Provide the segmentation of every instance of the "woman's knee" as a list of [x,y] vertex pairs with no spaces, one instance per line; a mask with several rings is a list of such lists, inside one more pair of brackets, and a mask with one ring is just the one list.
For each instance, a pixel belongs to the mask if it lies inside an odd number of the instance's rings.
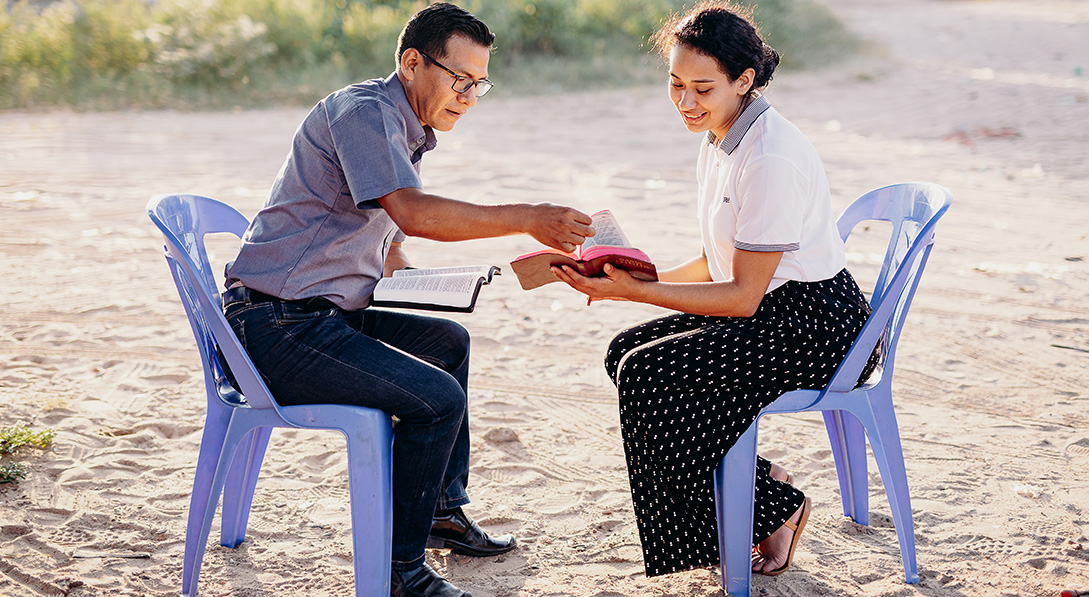
[[604,364],[609,378],[615,382],[617,381],[620,367],[629,352],[638,347],[637,343],[633,342],[630,338],[632,334],[632,329],[626,329],[616,334],[611,340],[605,353]]
[[629,378],[634,375],[642,377],[650,372],[650,366],[656,359],[659,352],[654,345],[645,345],[626,351],[617,364],[617,374],[618,378]]

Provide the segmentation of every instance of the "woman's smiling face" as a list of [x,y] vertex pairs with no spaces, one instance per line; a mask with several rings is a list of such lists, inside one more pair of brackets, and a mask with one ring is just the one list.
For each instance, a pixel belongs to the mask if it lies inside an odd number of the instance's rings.
[[687,45],[678,43],[670,50],[670,70],[669,93],[687,128],[694,132],[712,131],[720,140],[748,104],[748,97],[754,77],[754,69],[746,69],[736,80],[732,80],[721,68],[717,60]]

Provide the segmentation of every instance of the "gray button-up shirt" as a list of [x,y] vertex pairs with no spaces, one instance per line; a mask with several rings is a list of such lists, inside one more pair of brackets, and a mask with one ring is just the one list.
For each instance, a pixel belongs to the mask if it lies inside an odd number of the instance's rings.
[[423,127],[408,102],[404,89],[395,72],[385,79],[373,79],[337,90],[316,105],[297,129],[290,152],[273,185],[267,202],[255,217],[245,234],[239,256],[225,268],[227,287],[239,282],[250,288],[288,301],[323,296],[347,311],[367,307],[392,242],[400,242],[404,235],[376,200],[400,188],[420,187],[419,164],[423,153],[436,147],[436,138],[430,127]]

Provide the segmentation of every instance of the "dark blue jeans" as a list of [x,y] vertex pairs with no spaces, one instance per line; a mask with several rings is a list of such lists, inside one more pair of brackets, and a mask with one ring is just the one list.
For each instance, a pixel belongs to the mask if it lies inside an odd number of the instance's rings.
[[226,317],[279,405],[326,403],[351,404],[382,410],[399,418],[394,430],[392,469],[393,533],[392,557],[394,569],[409,569],[422,561],[434,511],[468,504],[466,489],[469,463],[469,439],[467,409],[467,385],[469,354],[469,334],[459,323],[444,319],[375,309],[347,312],[334,308],[312,310],[300,303],[275,301],[233,303],[226,308]]

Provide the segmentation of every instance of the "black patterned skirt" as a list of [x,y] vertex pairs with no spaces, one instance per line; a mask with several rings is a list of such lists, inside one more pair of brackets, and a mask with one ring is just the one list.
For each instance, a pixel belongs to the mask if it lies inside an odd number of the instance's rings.
[[[604,359],[607,371],[618,388],[620,417],[632,496],[648,577],[719,563],[713,480],[713,470],[761,410],[786,391],[825,386],[861,329],[871,309],[851,275],[845,269],[831,279],[817,282],[788,282],[765,296],[753,317],[713,317],[680,313],[660,318],[623,330],[613,339]],[[771,479],[767,474],[770,463],[760,459],[756,478],[753,545],[768,537],[801,506],[805,495],[788,484]]]

